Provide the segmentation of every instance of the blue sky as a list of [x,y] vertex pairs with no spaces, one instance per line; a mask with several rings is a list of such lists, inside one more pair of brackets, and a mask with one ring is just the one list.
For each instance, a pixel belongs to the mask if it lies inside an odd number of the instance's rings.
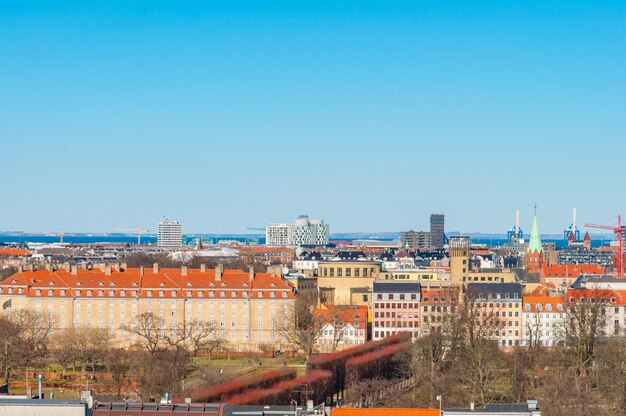
[[186,232],[240,232],[272,222],[287,222],[304,213],[328,220],[332,231],[390,231],[427,228],[430,212],[445,212],[448,230],[503,232],[512,225],[516,207],[522,210],[522,227],[530,229],[533,202],[537,201],[542,232],[559,232],[568,224],[572,208],[577,207],[580,222],[612,220],[625,206],[623,159],[626,143],[626,2],[539,1],[535,2],[366,1],[206,2],[161,1],[19,2],[0,2],[0,142],[3,185],[0,191],[0,229],[102,231],[141,224],[152,229],[164,214],[182,221]]

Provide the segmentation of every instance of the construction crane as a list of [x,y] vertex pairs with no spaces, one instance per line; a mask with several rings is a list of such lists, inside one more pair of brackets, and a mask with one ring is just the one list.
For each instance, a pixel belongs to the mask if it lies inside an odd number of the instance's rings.
[[616,236],[618,245],[618,251],[616,254],[616,263],[617,275],[618,277],[622,276],[623,270],[622,259],[623,261],[623,237],[624,229],[621,223],[621,217],[622,216],[618,215],[617,220],[617,227],[610,226],[606,225],[590,224],[585,224],[585,227],[602,229],[609,230],[614,232]]
[[141,233],[151,232],[151,230],[149,229],[145,229],[140,226],[135,227],[137,228],[116,228],[115,231],[130,232],[136,232],[138,240],[137,244],[141,246]]
[[570,226],[566,229],[564,231],[564,240],[568,240],[571,234],[573,234],[575,240],[580,240],[580,232],[577,226],[576,219],[576,208],[573,209],[572,218],[572,222]]

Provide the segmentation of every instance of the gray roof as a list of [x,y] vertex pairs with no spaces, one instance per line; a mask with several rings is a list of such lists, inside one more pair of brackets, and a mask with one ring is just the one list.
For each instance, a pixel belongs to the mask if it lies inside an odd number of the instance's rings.
[[516,414],[526,414],[530,415],[529,404],[525,403],[521,404],[514,404],[505,403],[501,404],[487,404],[482,408],[477,407],[473,409],[467,408],[448,408],[444,409],[444,414],[451,413],[476,413],[483,414],[481,413]]
[[[467,283],[467,293],[471,299],[472,296],[480,296],[482,293],[482,298],[491,298],[492,300],[509,299],[516,299],[521,300],[522,296],[522,287],[520,283]],[[506,297],[507,293],[510,297]],[[496,296],[500,294],[500,297]]]
[[375,281],[373,284],[373,292],[396,293],[419,292],[421,287],[419,282],[408,282],[386,281]]

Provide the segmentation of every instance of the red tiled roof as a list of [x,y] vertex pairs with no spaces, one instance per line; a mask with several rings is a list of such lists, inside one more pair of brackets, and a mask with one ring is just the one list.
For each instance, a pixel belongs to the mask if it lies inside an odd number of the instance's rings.
[[[148,297],[150,290],[154,298],[228,298],[291,299],[295,298],[292,285],[281,277],[265,273],[256,273],[251,281],[249,272],[238,270],[224,270],[220,280],[215,279],[215,269],[207,269],[204,273],[199,269],[189,269],[185,277],[180,269],[160,269],[157,273],[151,268],[145,268],[142,275],[141,268],[134,268],[123,271],[112,269],[110,275],[97,268],[90,270],[77,270],[75,274],[63,269],[52,271],[46,270],[26,271],[17,273],[0,283],[0,288],[8,288],[0,292],[6,294],[9,287],[27,288],[26,294],[30,296],[63,296],[60,291],[65,290],[65,296],[86,296],[91,289],[92,296],[113,297]],[[124,290],[124,295],[120,294]]]
[[557,265],[544,265],[542,272],[542,275],[546,277],[577,277],[582,274],[590,274],[601,275],[606,273],[605,267],[593,264],[559,264]]
[[[550,312],[560,313],[565,311],[565,301],[562,297],[552,296],[523,296],[524,312],[529,312],[526,308],[526,304],[530,304],[531,312],[545,312],[549,310],[545,305],[551,304]],[[539,303],[541,306],[541,310],[537,310],[537,306]],[[560,307],[556,306],[560,304]]]
[[1,249],[0,247],[0,256],[31,256],[32,254],[31,252],[25,249],[19,248],[2,247]]

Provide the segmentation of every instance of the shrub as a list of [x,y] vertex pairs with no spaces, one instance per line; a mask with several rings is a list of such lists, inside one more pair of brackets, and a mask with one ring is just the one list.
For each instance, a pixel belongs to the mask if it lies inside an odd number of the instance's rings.
[[394,360],[399,354],[408,350],[408,343],[401,343],[399,344],[393,344],[367,354],[352,358],[346,361],[345,365],[346,377],[350,384],[354,383],[361,380],[377,377],[384,378],[393,378],[398,368]]
[[194,391],[187,395],[179,395],[174,397],[174,401],[183,401],[185,396],[190,396],[193,402],[223,402],[226,397],[235,395],[250,389],[262,389],[285,380],[295,377],[296,369],[292,368],[282,368],[280,369],[267,371],[250,376],[241,377],[226,383],[202,388]]
[[260,390],[252,390],[227,398],[226,401],[232,404],[241,405],[289,405],[292,399],[301,404],[312,399],[316,404],[324,401],[326,397],[327,385],[332,375],[331,372],[323,370],[315,370],[305,375],[297,378],[280,382],[266,389]]

